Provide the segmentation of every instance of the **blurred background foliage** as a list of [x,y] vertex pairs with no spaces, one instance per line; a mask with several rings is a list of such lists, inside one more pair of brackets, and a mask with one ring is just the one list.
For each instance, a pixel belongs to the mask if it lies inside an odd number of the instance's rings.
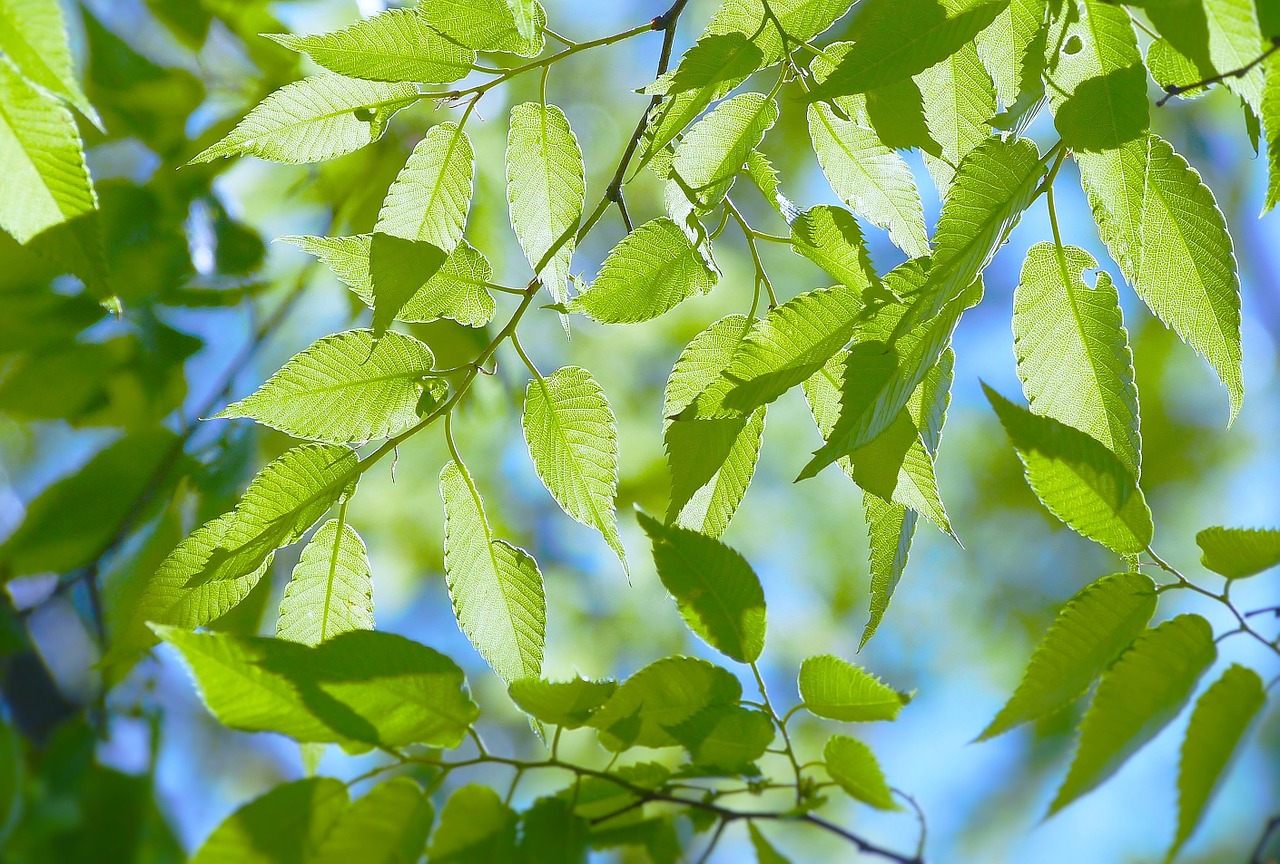
[[[422,132],[450,112],[422,104],[400,114],[379,143],[327,164],[292,167],[245,160],[181,167],[269,92],[302,74],[304,61],[256,34],[276,31],[321,32],[382,8],[380,2],[224,0],[83,0],[66,8],[77,58],[106,134],[81,124],[99,197],[109,285],[123,301],[123,316],[110,316],[66,269],[55,248],[22,248],[0,234],[0,537],[0,567],[12,578],[0,615],[0,661],[6,722],[0,726],[0,860],[177,862],[237,805],[304,771],[298,749],[281,738],[228,732],[207,715],[174,658],[161,650],[108,693],[95,666],[100,646],[163,555],[194,525],[229,508],[256,468],[288,447],[286,437],[242,422],[199,421],[254,387],[312,339],[367,320],[368,312],[329,274],[275,236],[370,231],[384,192]],[[1101,789],[1044,825],[1039,822],[1071,749],[1071,715],[980,745],[968,745],[1012,689],[1034,644],[1064,599],[1120,562],[1053,521],[1035,502],[978,383],[1017,392],[1009,320],[1013,287],[1026,247],[1049,234],[1044,208],[1032,209],[987,273],[987,300],[965,317],[956,338],[956,390],[937,470],[960,545],[923,526],[885,624],[858,659],[894,686],[919,692],[899,722],[867,733],[892,781],[915,795],[928,815],[933,861],[1154,861],[1172,833],[1178,723]],[[622,676],[669,652],[709,653],[682,625],[656,577],[630,508],[664,511],[668,477],[661,442],[661,388],[680,348],[709,321],[749,306],[753,272],[745,248],[726,238],[716,247],[724,277],[714,292],[644,326],[608,329],[578,317],[568,343],[553,312],[532,316],[524,342],[545,369],[569,360],[593,370],[620,422],[622,532],[633,566],[630,585],[600,537],[565,518],[531,472],[516,413],[526,381],[522,364],[507,354],[467,397],[455,431],[499,531],[533,552],[546,575],[550,613],[546,675]],[[1265,172],[1246,135],[1238,101],[1224,91],[1155,111],[1155,128],[1202,172],[1228,216],[1243,277],[1246,408],[1228,432],[1226,398],[1206,366],[1122,291],[1135,350],[1144,443],[1144,486],[1157,520],[1157,548],[1183,569],[1196,567],[1195,530],[1210,524],[1280,524],[1280,377],[1280,221],[1259,219]],[[827,651],[852,658],[866,617],[868,582],[860,493],[836,470],[797,486],[790,481],[820,440],[797,391],[774,406],[757,479],[724,540],[745,554],[763,578],[771,612],[765,673],[779,703],[795,702],[794,674],[802,657]],[[541,747],[455,625],[442,578],[442,512],[435,483],[446,452],[437,430],[404,445],[395,464],[366,475],[349,517],[370,545],[378,625],[446,651],[468,669],[490,742],[516,755]],[[577,55],[550,75],[550,98],[565,109],[587,152],[588,188],[601,191],[644,103],[658,37]],[[1280,717],[1272,706],[1185,861],[1243,861],[1280,799]],[[535,95],[536,75],[486,96],[471,128],[480,176],[467,238],[495,264],[495,282],[522,286],[530,275],[509,226],[502,169],[508,106]],[[764,146],[798,204],[836,203],[813,158],[800,105],[788,102]],[[575,40],[614,32],[665,11],[666,0],[551,0],[550,21]],[[281,553],[253,596],[214,626],[241,632],[274,632],[275,605],[300,547]],[[410,326],[446,367],[471,361],[489,335],[450,323]],[[1058,204],[1066,235],[1115,273],[1072,177],[1064,176]],[[825,275],[785,248],[766,245],[767,267],[783,298],[827,283]],[[852,811],[839,816],[875,840],[902,848],[915,840],[912,816],[879,816],[864,826]],[[589,276],[622,231],[614,216],[577,253],[574,270]],[[645,175],[628,192],[636,222],[662,212],[659,183]],[[838,854],[813,836],[779,833],[779,843],[807,862]],[[1274,579],[1240,585],[1240,609],[1276,604]],[[717,4],[694,0],[676,48],[683,51]],[[902,259],[879,231],[867,232],[879,273]],[[361,773],[361,760],[328,752],[319,770],[345,777]],[[753,191],[737,202],[766,231],[776,217]],[[913,163],[931,223],[939,202],[917,154]],[[1267,658],[1232,639],[1223,654],[1270,670]],[[741,860],[746,836],[722,843],[720,861]],[[799,747],[817,749],[819,730],[799,721]],[[597,747],[589,734],[565,738],[575,757]],[[1056,137],[1046,115],[1029,132],[1043,145]],[[527,781],[521,798],[546,791]]]

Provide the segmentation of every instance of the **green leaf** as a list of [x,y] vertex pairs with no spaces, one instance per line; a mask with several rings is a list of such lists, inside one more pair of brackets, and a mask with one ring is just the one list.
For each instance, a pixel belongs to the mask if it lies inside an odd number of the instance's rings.
[[445,577],[459,627],[494,670],[506,682],[540,675],[544,653],[546,622],[546,600],[542,577],[534,559],[522,550],[492,537],[479,492],[464,465],[450,460],[441,474],[440,489],[445,508]]
[[806,211],[791,223],[792,250],[812,261],[845,286],[866,294],[869,289],[881,287],[868,254],[861,230],[853,216],[842,208],[823,204]]
[[[512,226],[528,260],[534,268],[541,267],[537,275],[558,304],[568,300],[567,283],[585,196],[584,166],[581,148],[563,112],[558,106],[527,102],[512,108],[506,159],[507,192]],[[563,237],[567,238],[548,262],[547,254]]]
[[768,841],[756,826],[755,822],[748,822],[749,836],[756,854],[757,864],[790,864],[789,860],[784,856]]
[[571,311],[580,312],[601,323],[624,324],[646,321],[663,314],[690,297],[708,293],[716,284],[716,277],[678,226],[668,218],[658,218],[642,225],[628,235],[609,252],[592,287],[566,304]]
[[[1046,41],[1046,90],[1055,118],[1055,124],[1066,146],[1079,151],[1106,151],[1140,137],[1150,126],[1145,72],[1128,11],[1120,6],[1094,0],[1072,0],[1072,10],[1058,17],[1050,28]],[[1068,44],[1079,49],[1070,52]]]
[[673,95],[687,91],[714,87],[724,82],[741,80],[751,75],[765,60],[759,47],[743,33],[732,31],[726,33],[705,35],[685,53],[674,71],[660,78],[642,91],[647,95]]
[[1268,186],[1262,216],[1271,211],[1280,201],[1280,55],[1274,54],[1263,63],[1266,71],[1265,87],[1260,115],[1267,133],[1267,148],[1269,171]]
[[888,231],[891,241],[912,258],[930,254],[920,197],[913,175],[903,157],[882,143],[875,130],[853,119],[840,119],[828,105],[816,104],[808,107],[808,126],[813,147],[823,172],[836,195],[856,213],[875,225]]
[[389,82],[447,83],[458,80],[469,74],[475,61],[475,52],[448,39],[431,27],[426,18],[415,9],[391,9],[340,30],[318,35],[264,34],[269,39],[291,50],[307,54],[319,65],[335,73],[353,78]]
[[536,377],[527,388],[522,424],[525,438],[534,467],[543,484],[568,515],[577,521],[600,532],[626,570],[625,552],[618,535],[614,505],[618,479],[617,431],[613,413],[601,387],[585,369],[567,365],[546,378]]
[[376,341],[371,330],[358,329],[324,337],[291,359],[253,394],[226,407],[216,418],[248,417],[293,436],[332,443],[357,443],[394,436],[418,420],[417,406],[425,388],[436,403],[448,395],[444,380],[431,377],[434,359],[427,345],[410,336],[390,330]]
[[997,736],[1022,723],[1041,719],[1062,709],[1079,697],[1145,629],[1156,608],[1157,598],[1152,581],[1144,575],[1130,572],[1106,576],[1085,587],[1065,604],[1035,651],[1015,693],[977,740],[984,740]]
[[589,832],[592,827],[588,821],[574,812],[570,802],[555,796],[538,799],[521,817],[522,827],[518,861],[522,864],[587,864]]
[[1245,578],[1280,565],[1280,531],[1273,529],[1253,529],[1213,527],[1200,531],[1196,536],[1196,541],[1202,551],[1202,563],[1207,569],[1231,579]]
[[911,696],[888,687],[875,676],[841,658],[831,655],[820,655],[804,659],[799,672],[798,683],[801,700],[807,710],[817,716],[844,722],[860,722],[896,719],[900,709],[910,701]]
[[406,777],[395,777],[376,786],[350,806],[324,838],[314,858],[307,859],[310,864],[344,864],[358,860],[364,864],[412,864],[420,859],[432,825],[433,807],[430,800],[413,780]]
[[321,74],[293,82],[274,92],[252,110],[228,135],[193,158],[192,163],[210,162],[219,158],[251,154],[272,161],[297,164],[323,161],[347,154],[366,146],[381,138],[393,114],[419,100],[418,91],[412,84],[368,82],[331,74]]
[[762,651],[765,637],[765,600],[758,577],[740,554],[712,538],[681,527],[667,526],[637,510],[637,518],[653,544],[653,554],[659,577],[676,601],[680,612],[691,630],[714,648],[740,663],[754,663]]
[[60,5],[56,0],[0,0],[0,49],[30,82],[64,99],[100,130],[105,127],[77,81]]
[[620,751],[634,746],[657,747],[679,746],[680,742],[668,731],[708,708],[736,705],[743,694],[738,679],[722,668],[702,660],[677,656],[659,660],[635,673],[621,685],[605,705],[592,716],[588,724],[599,731],[601,744],[612,751]]
[[593,681],[576,678],[566,681],[551,681],[529,678],[513,681],[508,690],[510,696],[522,710],[544,723],[572,729],[587,724],[595,711],[605,704],[617,689],[617,683],[611,680]]
[[[447,318],[469,327],[482,327],[492,319],[497,307],[487,288],[493,270],[484,255],[464,241],[460,242],[435,273],[409,298],[395,315],[395,320],[411,323],[423,323]],[[372,233],[344,237],[287,236],[279,238],[318,258],[369,307],[373,308],[375,300],[369,264]],[[388,246],[394,259],[396,243],[387,244],[385,238],[381,243]]]
[[376,231],[369,242],[369,279],[373,300],[373,337],[380,340],[407,302],[412,299],[423,285],[441,270],[447,258],[447,252],[431,243],[402,238]]
[[1050,512],[1082,535],[1105,545],[1122,555],[1143,552],[1151,542],[1154,530],[1149,509],[1134,477],[1112,452],[1095,439],[1052,418],[1037,416],[1009,401],[984,384],[984,390],[1023,462],[1028,484]]
[[1194,832],[1238,753],[1239,744],[1266,702],[1266,693],[1258,673],[1234,663],[1197,701],[1182,745],[1178,780],[1179,800],[1178,827],[1167,859],[1172,859]]
[[930,137],[941,146],[940,155],[925,154],[924,159],[942,196],[946,196],[954,179],[956,168],[966,155],[994,133],[988,121],[996,114],[996,95],[992,81],[974,43],[969,42],[943,61],[914,76],[922,95],[924,116]]
[[1194,61],[1180,53],[1167,39],[1157,39],[1147,47],[1146,64],[1152,78],[1162,89],[1169,91],[1177,87],[1176,97],[1185,100],[1197,98],[1208,92],[1205,86],[1193,86],[1213,74],[1202,70]]
[[346,522],[344,512],[340,518],[330,520],[320,527],[302,552],[281,600],[276,636],[314,646],[349,629],[374,629],[371,570],[364,542],[356,531]]
[[763,756],[775,736],[775,726],[769,715],[761,711],[740,706],[716,706],[700,713],[671,731],[689,751],[693,764],[704,769],[737,773],[747,773],[755,761]]
[[792,387],[801,383],[824,365],[850,338],[866,312],[861,294],[845,285],[806,292],[771,310],[754,324],[721,374],[675,417],[681,421],[741,417],[774,400]]
[[212,633],[193,633],[173,627],[155,626],[155,633],[178,649],[192,670],[205,705],[225,725],[245,731],[275,731],[305,743],[359,743],[392,748],[416,743],[453,749],[462,741],[479,711],[466,693],[463,673],[449,658],[425,646],[396,635],[370,630],[350,630],[313,647],[279,639]]
[[[1174,3],[1152,4],[1144,10],[1160,32],[1176,50],[1207,74],[1224,73],[1222,83],[1258,113],[1263,98],[1264,80],[1263,70],[1253,63],[1271,46],[1265,43],[1258,18],[1270,4],[1256,4],[1250,0],[1204,0],[1193,4]],[[1243,75],[1225,74],[1250,67]]]
[[471,201],[475,168],[473,148],[464,130],[458,124],[447,122],[432,127],[418,143],[388,191],[378,216],[374,232],[431,244],[449,254],[457,247],[462,237]]
[[709,114],[692,127],[676,149],[672,170],[683,185],[696,194],[695,202],[700,211],[710,210],[724,198],[735,175],[743,169],[751,152],[760,145],[767,131],[777,122],[779,111],[776,101],[751,91],[723,101]]
[[325,837],[341,817],[348,805],[346,785],[336,779],[325,777],[313,777],[280,786],[241,807],[216,828],[191,859],[192,864],[302,864],[313,860]]
[[1243,398],[1242,358],[1240,338],[1240,288],[1232,240],[1212,192],[1202,183],[1199,174],[1161,138],[1150,133],[1105,153],[1076,152],[1075,157],[1100,235],[1128,281],[1156,315],[1209,362],[1230,393],[1232,420],[1238,412]]
[[16,576],[43,573],[69,573],[94,562],[113,541],[130,512],[131,505],[150,487],[160,466],[175,457],[181,462],[180,440],[172,433],[160,427],[149,427],[115,441],[77,470],[47,486],[39,496],[27,503],[21,524],[0,546],[0,582]]
[[1009,4],[977,38],[977,49],[984,65],[990,74],[1000,101],[1007,107],[1014,105],[1023,91],[1029,65],[1036,62],[1030,55],[1032,51],[1040,52],[1036,42],[1046,24],[1047,0],[1012,0]]
[[541,9],[540,4],[533,0],[507,0],[508,6],[512,11],[517,30],[520,35],[526,42],[531,41],[537,37],[545,23],[539,20]]
[[1031,409],[1089,434],[1109,448],[1136,478],[1141,465],[1137,390],[1134,383],[1133,360],[1122,318],[1117,291],[1108,274],[1100,270],[1093,286],[1084,281],[1084,271],[1097,268],[1097,261],[1083,249],[1040,242],[1029,249],[1014,296],[1013,326],[1018,373]]
[[863,495],[863,505],[868,534],[870,586],[870,615],[860,640],[859,651],[869,641],[878,628],[904,572],[919,515],[904,506],[887,502],[869,492]]
[[828,775],[851,797],[882,810],[895,810],[899,809],[877,761],[871,750],[862,742],[847,736],[835,735],[828,740],[824,748],[823,757]]
[[427,3],[418,6],[417,11],[426,18],[430,25],[451,40],[469,48],[515,54],[526,57],[535,57],[543,51],[545,44],[543,30],[546,24],[546,14],[540,4],[531,0],[520,0],[526,9],[532,8],[532,36],[530,34],[528,17],[524,18],[524,34],[518,24],[511,5],[505,0],[453,0],[449,4]]
[[1183,709],[1200,677],[1216,658],[1212,627],[1197,615],[1181,615],[1143,633],[1108,671],[1104,672],[1092,702],[1081,723],[1079,746],[1067,777],[1050,808],[1050,816],[1108,779],[1129,757],[1154,737]]
[[0,163],[5,166],[3,184],[0,188],[0,226],[22,245],[49,228],[92,214],[97,208],[97,198],[85,162],[83,148],[72,113],[57,102],[42,95],[22,78],[6,58],[0,56]]
[[952,55],[993,21],[1008,4],[1008,0],[957,0],[946,7],[938,0],[867,0],[849,31],[849,37],[855,44],[823,83],[812,89],[806,98],[810,101],[827,101],[838,96],[864,92],[895,83],[925,70]]
[[492,789],[475,783],[457,789],[442,808],[440,824],[433,837],[428,852],[428,864],[497,864],[514,861],[517,853],[516,842],[517,814],[506,805]]

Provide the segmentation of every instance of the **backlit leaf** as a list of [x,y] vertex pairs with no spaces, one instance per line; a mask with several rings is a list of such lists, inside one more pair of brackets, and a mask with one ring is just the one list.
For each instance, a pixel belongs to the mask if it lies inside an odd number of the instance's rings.
[[348,805],[347,787],[335,778],[313,777],[280,786],[238,809],[213,831],[191,859],[192,864],[300,864],[314,859],[326,836],[342,816]]
[[432,27],[453,41],[466,47],[478,50],[510,53],[525,57],[534,57],[541,53],[545,44],[543,29],[546,24],[546,13],[536,0],[520,0],[525,11],[532,10],[532,20],[526,15],[518,23],[512,6],[505,0],[453,0],[449,4],[423,3],[416,7]]
[[847,736],[835,735],[830,738],[824,748],[823,758],[828,774],[848,795],[878,809],[887,810],[899,809],[876,759],[871,750],[862,742]]
[[911,699],[910,695],[896,691],[881,682],[877,677],[842,659],[831,655],[820,655],[805,659],[800,668],[798,683],[801,699],[806,709],[817,716],[839,721],[858,722],[895,719],[901,709]]
[[312,861],[316,864],[342,864],[356,860],[370,864],[403,864],[419,860],[431,828],[433,812],[431,801],[414,781],[405,777],[396,777],[379,784],[353,803],[341,816],[325,837]]
[[346,521],[344,516],[321,525],[303,551],[281,601],[276,637],[313,645],[349,630],[374,628],[371,570],[364,543],[357,532]]
[[509,687],[508,693],[520,708],[542,722],[567,728],[577,728],[587,723],[596,710],[606,703],[618,687],[613,680],[593,681],[576,678],[566,681],[550,681],[533,678],[514,680]]
[[389,189],[378,216],[374,231],[404,239],[428,243],[448,253],[452,252],[461,240],[471,202],[474,171],[474,154],[469,138],[459,125],[449,122],[433,126],[415,147],[406,164]]
[[432,838],[428,854],[429,864],[475,864],[514,861],[517,853],[516,844],[517,816],[492,789],[476,784],[470,784],[455,790],[442,809],[440,823]]
[[102,121],[84,93],[76,77],[59,0],[0,0],[0,49],[30,82],[63,98],[98,128],[103,129]]
[[632,675],[590,719],[588,725],[600,731],[601,743],[608,749],[618,751],[634,746],[659,747],[678,746],[680,742],[668,730],[710,707],[736,705],[742,694],[741,684],[735,677],[722,668],[702,660],[686,657],[670,657],[653,663]]
[[1202,564],[1208,569],[1232,579],[1245,578],[1280,565],[1280,531],[1273,529],[1251,529],[1213,527],[1200,531],[1195,539],[1202,550]]

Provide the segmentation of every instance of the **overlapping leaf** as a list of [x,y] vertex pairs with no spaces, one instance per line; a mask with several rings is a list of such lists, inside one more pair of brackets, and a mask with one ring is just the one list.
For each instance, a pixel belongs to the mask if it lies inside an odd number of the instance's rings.
[[276,632],[277,637],[313,646],[349,630],[374,628],[371,569],[363,539],[342,517],[324,523],[303,550],[281,600]]
[[842,208],[823,204],[806,211],[791,223],[792,248],[796,252],[814,262],[843,285],[865,294],[870,288],[880,288],[880,282],[874,271],[860,228],[851,214]]
[[945,197],[954,178],[956,168],[967,154],[993,133],[989,122],[996,112],[996,95],[992,80],[973,42],[969,42],[941,62],[914,76],[921,92],[924,116],[931,138],[941,146],[938,155],[925,154],[925,161],[941,194]]
[[471,202],[474,172],[474,152],[468,137],[459,125],[450,122],[434,125],[418,143],[384,199],[374,231],[404,239],[428,243],[448,253],[452,252],[461,240]]
[[522,709],[541,722],[568,728],[577,728],[587,723],[593,714],[611,698],[618,685],[613,680],[593,681],[576,678],[565,681],[550,681],[533,678],[514,680],[510,685],[508,691],[513,701]]
[[192,864],[221,864],[232,861],[248,864],[274,864],[285,861],[315,860],[325,838],[342,816],[349,803],[346,786],[335,778],[311,777],[280,786],[241,807],[215,828],[191,859]]
[[745,165],[750,154],[761,142],[767,131],[777,122],[779,111],[776,101],[752,91],[724,101],[692,128],[677,147],[672,168],[681,185],[690,191],[698,209],[704,211],[714,207],[726,194],[733,178]]
[[601,742],[606,748],[617,751],[634,746],[658,747],[677,746],[681,743],[668,731],[708,708],[736,705],[742,694],[740,681],[724,669],[702,660],[685,657],[670,657],[655,662],[637,672],[625,681],[605,704],[590,719],[588,725],[600,731]]
[[453,0],[449,4],[431,3],[420,4],[417,9],[432,27],[456,43],[477,50],[510,53],[526,57],[534,57],[541,53],[545,45],[544,29],[546,24],[546,12],[536,0],[520,0],[526,13],[519,23],[508,0]]
[[406,777],[396,777],[379,784],[353,803],[338,819],[319,846],[314,858],[305,859],[316,864],[340,864],[354,860],[374,864],[396,864],[416,860],[425,844],[432,825],[433,805],[416,782]]
[[0,0],[0,49],[28,80],[65,100],[97,127],[103,129],[102,121],[84,93],[76,77],[60,5],[56,0]]
[[976,41],[979,54],[985,67],[990,74],[1001,102],[1007,107],[1014,105],[1023,91],[1029,62],[1036,68],[1043,66],[1042,59],[1029,57],[1032,51],[1039,53],[1035,44],[1045,25],[1047,6],[1047,0],[1011,0],[1007,8],[1000,12],[990,26],[979,34]]

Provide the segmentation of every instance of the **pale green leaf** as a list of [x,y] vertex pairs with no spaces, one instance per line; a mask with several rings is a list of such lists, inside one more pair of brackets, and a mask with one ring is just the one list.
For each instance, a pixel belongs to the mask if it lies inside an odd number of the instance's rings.
[[526,42],[530,42],[538,36],[545,22],[540,20],[541,8],[537,0],[507,0],[508,5],[512,12],[518,33]]
[[704,36],[684,54],[675,70],[661,77],[643,90],[646,95],[673,95],[690,90],[714,87],[729,80],[741,80],[752,74],[765,60],[759,47],[742,32],[732,31]]
[[364,541],[346,521],[344,515],[323,524],[303,550],[281,600],[276,636],[314,646],[338,634],[349,630],[374,628],[371,570]]
[[443,379],[431,377],[434,359],[428,346],[413,337],[390,330],[376,341],[371,330],[357,329],[322,338],[290,360],[251,395],[228,406],[216,418],[250,418],[296,437],[334,443],[359,443],[393,436],[419,420],[417,407],[425,389],[436,403],[448,393]]
[[878,628],[904,572],[918,519],[918,513],[901,505],[886,502],[871,493],[864,493],[863,504],[868,533],[870,585],[870,615],[860,640],[859,650],[869,641]]
[[414,9],[391,9],[340,30],[318,35],[264,34],[268,38],[291,50],[307,54],[319,65],[335,73],[353,78],[391,82],[446,83],[458,80],[468,75],[475,60],[475,52],[446,38],[429,25],[427,18]]
[[811,140],[822,170],[833,190],[853,211],[875,225],[888,231],[891,241],[912,258],[930,254],[921,201],[913,175],[903,157],[883,144],[875,131],[857,120],[839,118],[828,105],[818,104],[808,107],[808,123]]
[[350,630],[313,647],[279,639],[212,633],[193,633],[174,627],[155,627],[156,633],[179,650],[193,672],[203,701],[222,724],[245,731],[275,731],[301,742],[344,743],[356,742],[390,748],[416,744],[451,748],[459,745],[479,711],[466,693],[463,672],[446,656],[401,636],[370,630]]
[[532,678],[513,681],[508,688],[509,695],[520,708],[541,722],[573,729],[586,724],[594,713],[609,700],[617,688],[617,683],[611,680],[595,681],[576,678],[566,681],[550,681]]
[[1102,153],[1076,152],[1083,187],[1089,199],[1102,238],[1125,277],[1154,313],[1207,360],[1229,391],[1233,420],[1243,400],[1240,288],[1232,239],[1211,191],[1169,143],[1153,134],[1149,134]]
[[688,749],[692,763],[700,768],[737,773],[750,773],[754,762],[763,756],[776,734],[772,719],[762,711],[735,705],[714,707],[703,711],[689,720],[671,729],[672,734]]
[[1166,39],[1157,39],[1147,49],[1146,64],[1153,80],[1163,89],[1168,90],[1176,87],[1178,99],[1194,99],[1208,92],[1205,86],[1192,86],[1212,75],[1212,72],[1203,70],[1190,59],[1180,52]]
[[1252,0],[1203,0],[1189,8],[1171,4],[1169,9],[1151,8],[1148,13],[1161,32],[1182,53],[1207,71],[1227,73],[1250,67],[1243,75],[1224,74],[1222,83],[1256,112],[1260,112],[1265,84],[1263,68],[1252,64],[1271,46],[1264,42],[1258,18],[1258,8]]
[[840,285],[807,292],[769,311],[763,318],[756,320],[724,369],[677,417],[680,421],[741,417],[774,400],[789,389],[801,383],[824,365],[847,342],[866,313],[861,293]]
[[1049,810],[1051,815],[1105,781],[1117,771],[1128,758],[1154,737],[1183,709],[1199,679],[1216,657],[1212,628],[1202,617],[1182,614],[1142,634],[1103,676],[1080,726],[1080,742],[1070,770]]
[[1269,170],[1269,177],[1265,203],[1262,211],[1263,215],[1271,211],[1280,201],[1280,54],[1272,54],[1263,65],[1266,72],[1264,93],[1260,115],[1267,133],[1267,151]]
[[635,746],[656,747],[678,746],[680,742],[668,730],[711,707],[736,705],[742,694],[740,681],[722,668],[702,660],[686,657],[670,657],[655,662],[637,672],[624,682],[607,702],[590,718],[588,725],[599,730],[601,743],[610,750],[619,751]]
[[789,860],[784,856],[767,840],[753,821],[748,822],[749,836],[756,854],[757,864],[790,864]]
[[753,92],[739,95],[724,101],[690,129],[677,148],[672,166],[674,175],[682,185],[695,194],[694,199],[699,211],[706,211],[718,204],[724,197],[734,176],[743,169],[751,152],[758,147],[767,131],[777,122],[779,111],[776,101]]
[[1087,252],[1075,246],[1059,247],[1042,241],[1029,249],[1014,296],[1013,326],[1018,374],[1031,409],[1089,434],[1109,448],[1135,477],[1140,476],[1140,448],[1138,401],[1134,381],[1133,360],[1115,286],[1106,272],[1100,270],[1092,287],[1084,280],[1084,271],[1097,268],[1097,261]]
[[225,137],[196,156],[192,163],[209,162],[219,158],[241,155],[253,155],[272,161],[297,164],[324,161],[355,151],[379,139],[395,112],[418,101],[418,91],[412,84],[371,82],[323,73],[293,82],[274,92],[255,108]]
[[1060,710],[1078,698],[1103,671],[1144,631],[1156,608],[1156,595],[1152,581],[1144,575],[1130,572],[1106,576],[1085,587],[1065,604],[1035,651],[1015,693],[979,737],[983,740],[999,735],[1019,724],[1040,719]]
[[[97,199],[85,162],[83,148],[72,113],[61,104],[41,94],[23,79],[5,57],[0,56],[0,162],[4,167],[0,172],[0,227],[22,244],[49,228],[92,213],[97,209]],[[0,30],[8,27],[0,21]]]
[[1194,832],[1214,796],[1225,779],[1232,762],[1238,754],[1241,741],[1267,700],[1261,678],[1253,670],[1234,664],[1197,699],[1182,746],[1178,781],[1179,799],[1178,824],[1174,842],[1168,856],[1171,860]]
[[625,553],[617,530],[614,500],[617,492],[618,474],[617,430],[614,415],[602,389],[588,371],[579,367],[567,366],[545,378],[537,377],[528,385],[522,423],[524,435],[535,470],[545,486],[566,513],[577,521],[600,532],[626,570]]
[[1087,434],[1049,417],[1038,416],[1010,402],[984,384],[986,394],[1022,460],[1029,485],[1049,511],[1082,535],[1105,545],[1122,555],[1143,552],[1151,542],[1154,530],[1149,509],[1133,475],[1107,447]]
[[653,555],[659,577],[676,602],[680,612],[691,630],[715,649],[741,663],[753,663],[762,652],[765,636],[765,601],[759,578],[740,554],[711,537],[677,526],[667,526],[637,510],[637,518],[653,544]]
[[839,721],[858,722],[895,719],[902,707],[910,701],[910,695],[894,690],[866,671],[838,657],[831,655],[820,655],[805,659],[801,665],[798,680],[799,693],[805,708],[816,716]]
[[823,757],[828,775],[850,796],[878,809],[887,810],[899,809],[877,761],[871,750],[862,742],[847,736],[835,735],[828,740],[824,748]]
[[[506,159],[507,193],[512,226],[532,267],[541,267],[537,275],[558,304],[566,302],[569,270],[584,202],[585,188],[583,157],[577,140],[562,110],[556,106],[527,101],[512,108]],[[559,243],[559,248],[548,261],[547,254]]]
[[1251,529],[1213,527],[1200,531],[1196,536],[1196,541],[1202,551],[1202,564],[1208,569],[1232,579],[1244,578],[1280,565],[1280,531],[1273,529]]
[[376,786],[350,806],[324,838],[314,858],[307,858],[308,864],[348,864],[354,860],[364,864],[417,864],[432,826],[433,806],[416,782],[406,777],[395,777]]
[[442,809],[440,824],[433,835],[428,853],[428,864],[497,864],[516,860],[516,832],[518,820],[517,814],[505,804],[493,789],[477,784],[470,784],[455,790]]
[[[423,323],[447,318],[469,327],[482,327],[492,319],[496,307],[487,287],[493,271],[484,255],[463,240],[436,272],[403,304],[395,319],[411,323]],[[319,259],[371,309],[374,304],[374,290],[369,270],[372,233],[343,237],[286,236],[277,239],[292,244]]]
[[[1150,124],[1145,72],[1128,12],[1123,6],[1092,0],[1071,0],[1072,10],[1058,17],[1050,28],[1046,41],[1046,90],[1058,130],[1066,146],[1079,151],[1106,151],[1140,137]],[[1070,51],[1067,43],[1079,50]]]
[[475,168],[473,148],[465,131],[457,124],[449,122],[433,126],[418,143],[384,199],[374,232],[431,244],[449,254],[458,246],[464,230],[471,201]]
[[1007,107],[1013,106],[1023,91],[1030,52],[1036,50],[1035,43],[1045,25],[1048,0],[1012,0],[1009,4],[977,38],[977,49],[984,65],[990,74],[1000,101]]
[[583,313],[601,323],[624,324],[649,320],[666,312],[690,297],[709,292],[715,285],[716,277],[678,226],[669,219],[659,218],[643,224],[617,244],[606,258],[592,287],[568,303],[569,310]]
[[30,82],[64,99],[99,129],[103,129],[103,123],[77,81],[59,0],[0,0],[0,49]]
[[380,339],[405,304],[417,293],[421,286],[441,270],[448,256],[444,250],[430,243],[407,239],[376,231],[369,243],[369,276],[373,297],[373,337]]
[[314,860],[326,836],[339,821],[348,806],[347,788],[341,781],[326,777],[313,777],[280,786],[239,808],[212,832],[191,859],[192,864],[300,864]]
[[852,215],[842,208],[826,205],[822,205],[806,211],[791,223],[792,250],[821,267],[841,284],[865,294],[872,288],[880,289],[880,282],[874,271],[860,228]]
[[511,6],[506,0],[452,0],[448,3],[426,2],[418,4],[417,11],[424,16],[430,25],[451,40],[471,49],[515,54],[526,57],[534,57],[542,52],[545,44],[543,30],[546,24],[546,15],[540,3],[522,0],[526,8],[532,8],[532,35],[528,35],[528,19],[524,19],[526,33],[522,33]]
[[440,488],[445,508],[445,576],[459,627],[504,682],[540,675],[545,644],[546,600],[542,577],[534,559],[522,550],[492,537],[479,492],[464,465],[450,460],[441,474]]
[[924,158],[941,196],[946,197],[954,177],[956,168],[965,156],[993,133],[989,122],[996,112],[996,95],[993,83],[974,43],[970,42],[945,59],[915,76],[922,95],[924,116],[930,137],[941,146],[939,155],[924,154]]
[[864,92],[895,83],[925,70],[952,55],[993,21],[1008,4],[1008,0],[957,0],[946,7],[937,0],[867,0],[849,30],[849,37],[855,44],[823,83],[809,92],[808,101],[826,101],[834,97]]

